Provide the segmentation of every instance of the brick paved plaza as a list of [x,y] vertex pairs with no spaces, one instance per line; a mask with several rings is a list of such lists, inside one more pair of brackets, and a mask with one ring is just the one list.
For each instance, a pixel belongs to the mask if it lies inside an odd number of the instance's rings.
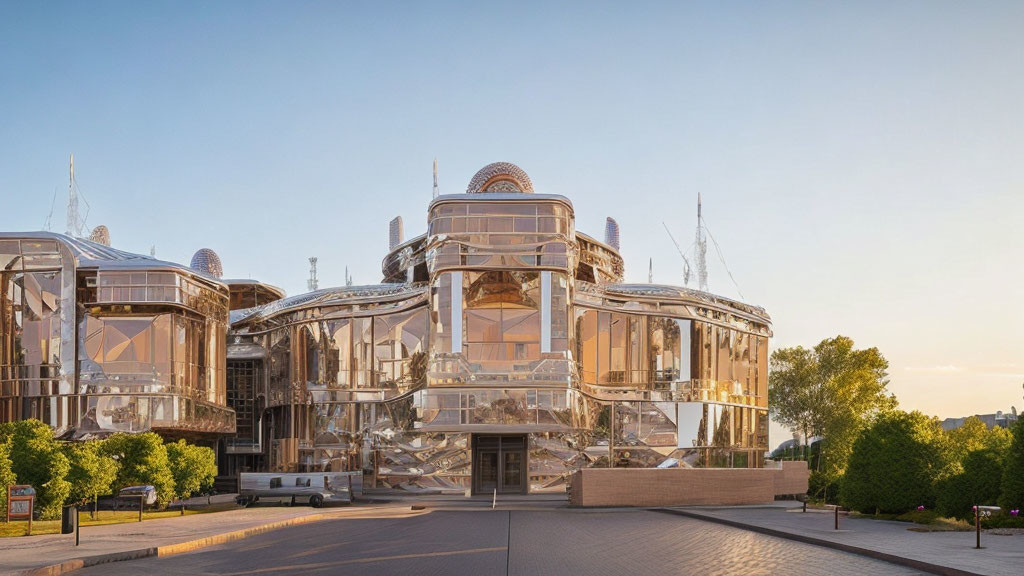
[[339,519],[285,529],[189,554],[116,563],[85,569],[75,573],[86,575],[151,574],[291,574],[296,573],[370,575],[493,574],[532,575],[615,574],[706,574],[871,575],[912,574],[916,572],[880,561],[701,521],[647,510],[586,511],[563,509],[535,510],[435,510],[425,514],[400,518],[373,518]]

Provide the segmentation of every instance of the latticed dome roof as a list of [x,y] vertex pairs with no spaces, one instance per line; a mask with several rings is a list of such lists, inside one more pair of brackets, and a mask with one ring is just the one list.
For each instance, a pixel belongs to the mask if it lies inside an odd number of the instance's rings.
[[526,172],[514,164],[507,162],[497,162],[488,165],[479,170],[472,178],[467,189],[467,193],[518,193],[534,193],[532,183]]
[[223,270],[221,261],[219,257],[213,250],[206,248],[202,248],[195,253],[191,260],[190,267],[196,270],[213,276],[220,279],[223,275]]
[[109,229],[104,225],[99,225],[92,230],[89,239],[91,241],[106,246],[111,246],[111,243]]

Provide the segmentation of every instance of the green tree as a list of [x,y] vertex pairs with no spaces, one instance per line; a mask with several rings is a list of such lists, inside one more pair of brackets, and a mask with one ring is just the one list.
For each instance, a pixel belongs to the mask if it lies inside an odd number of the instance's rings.
[[844,506],[865,513],[901,513],[912,509],[919,505],[933,506],[935,501],[935,485],[949,476],[953,468],[947,441],[937,420],[918,412],[893,411],[879,416],[855,441],[840,488],[840,500]]
[[1000,493],[1000,488],[1003,471],[1003,453],[989,448],[983,448],[969,453],[962,461],[963,471],[942,481],[937,487],[936,510],[943,515],[968,520],[973,517],[972,505],[995,505]]
[[68,443],[65,447],[65,453],[69,460],[70,470],[67,478],[71,485],[70,496],[70,501],[80,505],[92,499],[95,508],[99,495],[107,495],[112,493],[114,483],[117,477],[119,466],[117,460],[103,453],[101,449],[102,441]]
[[991,450],[997,453],[1003,453],[1008,449],[1012,441],[1012,434],[1010,430],[1000,427],[989,428],[978,416],[971,416],[965,420],[964,424],[957,428],[950,430],[946,433],[950,441],[950,447],[953,453],[952,457],[957,462],[962,462],[969,453],[981,450]]
[[0,515],[5,517],[6,513],[7,497],[7,487],[16,483],[16,477],[13,471],[12,464],[10,457],[10,444],[5,442],[0,442]]
[[1007,510],[1014,509],[1024,509],[1024,418],[1019,418],[1012,429],[1012,442],[1004,457],[1004,466],[1001,487],[1001,494],[998,500],[998,505]]
[[187,443],[183,439],[166,445],[170,467],[174,480],[176,493],[181,499],[211,489],[217,473],[216,456],[212,449]]
[[774,420],[803,435],[805,439],[817,436],[823,437],[815,470],[824,474],[823,483],[829,484],[845,471],[853,443],[859,433],[874,416],[896,408],[896,398],[887,392],[887,361],[877,348],[855,350],[853,340],[843,335],[821,341],[812,351],[801,347],[779,349],[772,354],[769,384],[769,406]]
[[158,505],[163,506],[175,498],[175,483],[169,465],[167,450],[160,436],[151,432],[138,434],[118,433],[111,436],[102,443],[100,453],[117,461],[119,465],[118,472],[113,486],[115,490],[134,485],[153,485],[157,492]]
[[9,443],[12,469],[19,483],[32,485],[37,492],[36,507],[43,519],[60,518],[61,508],[70,493],[70,484],[66,479],[69,469],[69,463],[54,435],[52,428],[39,420],[31,419],[11,422],[0,425],[0,443]]

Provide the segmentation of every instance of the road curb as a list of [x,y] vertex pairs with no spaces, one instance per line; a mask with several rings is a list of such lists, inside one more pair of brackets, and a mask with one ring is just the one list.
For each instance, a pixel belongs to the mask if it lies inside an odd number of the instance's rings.
[[736,521],[683,510],[661,508],[654,511],[725,525],[736,528],[795,541],[855,554],[923,571],[941,576],[986,576],[977,573],[894,555],[867,548],[859,547],[823,539]]
[[15,572],[19,576],[58,576],[81,568],[122,561],[151,557],[162,557],[185,553],[257,535],[277,529],[325,520],[344,516],[339,514],[319,513],[269,523],[184,542],[140,549],[75,558],[51,565]]

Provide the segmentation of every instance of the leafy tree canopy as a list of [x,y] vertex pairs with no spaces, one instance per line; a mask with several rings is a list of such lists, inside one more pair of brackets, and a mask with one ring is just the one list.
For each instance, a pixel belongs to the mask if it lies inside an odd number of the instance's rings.
[[127,486],[138,485],[153,485],[157,492],[158,503],[163,507],[175,497],[175,483],[169,465],[167,450],[161,438],[157,434],[149,432],[140,434],[117,433],[104,440],[100,451],[102,455],[109,456],[118,462],[119,466],[113,488],[119,490]]
[[981,450],[991,450],[997,453],[1003,453],[1008,449],[1012,441],[1012,432],[1008,429],[1000,427],[989,428],[981,419],[975,416],[968,417],[962,426],[947,432],[950,442],[950,448],[953,452],[952,457],[957,462],[962,462],[969,453]]
[[64,446],[70,465],[67,480],[71,483],[70,501],[77,504],[81,504],[91,500],[96,500],[99,496],[111,494],[113,490],[113,485],[118,475],[119,465],[115,459],[101,451],[102,441],[68,443]]
[[1012,442],[1005,454],[1004,465],[1001,487],[1001,494],[998,501],[998,505],[1007,510],[1016,509],[1024,509],[1024,418],[1019,418],[1012,429]]
[[7,486],[16,484],[16,477],[13,470],[10,455],[10,443],[0,442],[0,515],[6,515]]
[[817,468],[831,478],[838,477],[846,467],[852,445],[857,435],[872,417],[896,408],[897,400],[887,391],[888,377],[888,362],[877,348],[855,350],[853,339],[843,336],[823,340],[811,350],[800,347],[778,349],[771,355],[771,371],[769,381],[769,405],[773,419],[808,438],[816,436],[825,437]]
[[1000,494],[1000,487],[1003,471],[1003,453],[989,448],[983,448],[969,452],[963,460],[963,471],[939,483],[937,487],[937,495],[936,510],[943,515],[968,520],[973,517],[972,505],[995,505]]
[[847,468],[840,486],[840,500],[845,506],[864,513],[902,513],[921,505],[932,507],[935,501],[935,484],[949,477],[955,466],[949,458],[948,440],[936,418],[930,418],[919,412],[892,411],[880,416],[858,436],[853,445]]
[[60,518],[61,507],[69,495],[71,485],[65,480],[69,470],[69,463],[53,433],[52,428],[41,421],[32,419],[0,424],[0,443],[9,444],[9,457],[18,483],[32,485],[37,492],[36,505],[42,519]]
[[183,499],[190,496],[211,489],[217,473],[216,457],[213,450],[207,447],[189,444],[182,440],[166,445],[170,468],[174,479],[176,494]]

